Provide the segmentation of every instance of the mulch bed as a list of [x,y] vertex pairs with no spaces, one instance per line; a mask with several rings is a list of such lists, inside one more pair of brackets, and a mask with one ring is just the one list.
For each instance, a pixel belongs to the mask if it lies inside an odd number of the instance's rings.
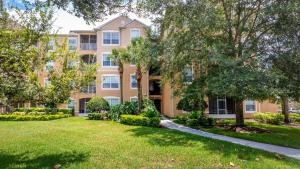
[[223,128],[223,129],[235,132],[242,133],[271,133],[271,131],[269,130],[264,129],[250,126],[239,127],[231,125],[226,125],[228,126],[216,126],[219,128]]

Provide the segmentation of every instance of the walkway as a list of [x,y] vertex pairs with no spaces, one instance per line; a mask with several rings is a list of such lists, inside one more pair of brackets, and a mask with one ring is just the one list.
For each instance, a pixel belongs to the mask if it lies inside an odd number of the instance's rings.
[[257,149],[263,150],[274,153],[280,154],[296,159],[300,160],[300,149],[296,149],[279,146],[263,143],[236,138],[206,132],[199,130],[194,129],[177,124],[168,119],[165,119],[161,120],[161,125],[164,127],[184,132],[201,136],[210,138],[224,141],[245,146],[250,147]]

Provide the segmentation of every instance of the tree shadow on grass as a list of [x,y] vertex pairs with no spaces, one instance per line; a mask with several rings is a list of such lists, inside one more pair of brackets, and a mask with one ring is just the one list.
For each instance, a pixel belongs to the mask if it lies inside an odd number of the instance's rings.
[[242,160],[251,161],[258,161],[261,157],[280,160],[282,156],[280,156],[266,152],[247,147],[233,144],[228,142],[217,140],[207,138],[195,135],[169,129],[154,128],[146,127],[139,127],[128,130],[128,132],[131,132],[133,136],[146,138],[151,145],[168,147],[173,146],[171,147],[178,146],[187,147],[191,147],[199,150],[199,151],[203,150],[207,151],[212,154],[218,154],[227,157],[233,156],[238,159]]
[[36,156],[32,157],[32,153],[28,152],[25,152],[17,154],[12,154],[1,152],[0,153],[0,168],[3,169],[13,168],[28,169],[36,169],[53,168],[53,166],[57,164],[61,165],[62,169],[69,165],[75,163],[80,163],[87,160],[89,156],[89,153],[82,153],[74,151],[73,152],[69,152],[54,154],[36,154]]

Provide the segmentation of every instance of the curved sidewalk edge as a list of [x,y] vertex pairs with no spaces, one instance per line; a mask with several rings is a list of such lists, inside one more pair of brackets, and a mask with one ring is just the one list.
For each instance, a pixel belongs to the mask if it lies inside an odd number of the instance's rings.
[[177,124],[168,119],[165,119],[161,120],[160,125],[167,128],[177,130],[179,131],[197,135],[205,137],[224,141],[249,147],[262,150],[287,156],[295,159],[300,160],[300,149],[297,149],[279,146],[263,143],[252,141],[236,138],[206,132],[199,130],[194,129]]

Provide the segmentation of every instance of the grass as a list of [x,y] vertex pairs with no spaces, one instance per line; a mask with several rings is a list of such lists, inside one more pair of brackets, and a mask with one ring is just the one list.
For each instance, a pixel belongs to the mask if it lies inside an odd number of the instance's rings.
[[[201,128],[202,130],[207,131],[209,132],[223,135],[251,140],[266,143],[273,144],[287,147],[296,148],[300,149],[300,128],[293,127],[282,125],[274,125],[258,123],[259,122],[246,121],[246,125],[264,129],[268,130],[272,133],[241,133],[235,132],[228,130],[223,129],[225,128]],[[233,125],[234,121],[232,121]]]
[[17,168],[28,169],[39,169],[50,168],[57,164],[61,164],[63,169],[70,168],[74,169],[119,168],[125,169],[144,168],[204,168],[213,169],[224,168],[271,169],[299,168],[300,162],[286,157],[280,157],[277,155],[225,142],[205,138],[168,129],[131,126],[127,126],[117,123],[109,121],[90,121],[80,117],[76,117],[51,121],[34,121],[16,122],[12,121],[0,122],[0,169],[13,169]]

